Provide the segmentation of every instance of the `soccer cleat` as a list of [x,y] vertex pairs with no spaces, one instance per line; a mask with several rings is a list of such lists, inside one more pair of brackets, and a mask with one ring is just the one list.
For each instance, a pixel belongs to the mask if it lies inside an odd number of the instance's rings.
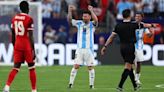
[[123,92],[123,88],[118,87],[117,89],[116,87],[117,92]]
[[94,86],[92,85],[90,85],[90,89],[94,89]]
[[37,90],[32,90],[32,92],[37,92]]
[[10,92],[9,89],[11,88],[7,85],[6,85],[3,90],[3,92]]
[[140,85],[136,85],[138,86],[134,88],[134,91],[137,92],[140,90],[141,86]]
[[74,86],[71,84],[69,84],[68,88],[72,88]]
[[136,83],[137,85],[141,85],[142,84],[139,79],[138,81],[137,79]]

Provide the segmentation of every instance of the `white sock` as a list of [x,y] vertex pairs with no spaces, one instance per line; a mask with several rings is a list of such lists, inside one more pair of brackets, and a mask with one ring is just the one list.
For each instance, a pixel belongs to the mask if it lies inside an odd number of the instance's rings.
[[35,90],[32,90],[32,92],[37,92],[36,88]]
[[4,89],[5,91],[9,91],[10,87],[11,86],[5,85]]
[[135,75],[135,79],[137,82],[140,78],[140,75],[141,74],[137,73]]
[[93,69],[91,70],[89,70],[89,85],[94,85],[95,75],[95,70]]
[[74,84],[74,82],[78,69],[76,69],[73,67],[70,74],[70,79],[69,84]]

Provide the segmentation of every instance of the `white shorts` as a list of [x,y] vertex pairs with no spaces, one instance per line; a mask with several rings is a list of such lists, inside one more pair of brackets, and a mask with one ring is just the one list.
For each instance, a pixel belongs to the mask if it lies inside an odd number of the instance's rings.
[[135,49],[135,62],[143,62],[144,60],[144,55],[143,50],[139,50]]
[[75,55],[75,61],[74,59],[75,64],[82,65],[86,63],[87,66],[94,66],[94,58],[93,51],[90,49],[77,49]]

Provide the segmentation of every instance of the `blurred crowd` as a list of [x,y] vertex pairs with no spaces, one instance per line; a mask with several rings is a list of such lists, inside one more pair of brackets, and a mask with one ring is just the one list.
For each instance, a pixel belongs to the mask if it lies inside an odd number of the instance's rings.
[[[98,43],[102,44],[104,41],[108,36],[118,21],[122,19],[122,11],[126,9],[131,9],[133,12],[132,16],[133,14],[134,16],[135,12],[141,11],[144,13],[145,17],[145,19],[164,19],[164,0],[29,0],[27,1],[36,2],[41,2],[42,6],[42,15],[43,19],[65,19],[67,18],[68,10],[68,5],[73,5],[75,6],[75,10],[73,12],[73,17],[76,19],[81,19],[81,12],[82,10],[86,10],[88,7],[88,5],[92,5],[94,7],[94,11],[98,17],[99,21],[99,25],[95,33],[95,39],[96,43]],[[51,25],[46,25],[43,31],[44,32],[43,37],[43,42],[47,44],[50,44],[55,42],[60,43],[66,44],[67,43],[75,43],[77,29],[74,27],[70,27],[69,31],[66,31],[66,27],[62,25],[58,29],[54,29]],[[160,35],[156,38],[161,39],[164,35],[164,31],[162,31]],[[1,1],[15,1],[13,0],[0,0]],[[164,43],[164,40],[160,42],[160,43]],[[17,1],[19,0],[14,0]]]
[[76,8],[75,18],[78,18],[79,11],[83,9],[87,9],[88,4],[89,5],[92,5],[94,8],[95,13],[96,13],[99,18],[99,21],[103,21],[107,13],[107,11],[111,11],[109,12],[114,15],[117,19],[122,19],[122,14],[121,14],[123,10],[128,8],[132,10],[135,14],[136,11],[142,11],[144,12],[146,17],[150,17],[157,18],[164,16],[164,0],[42,0],[43,11],[42,9],[43,17],[46,18],[51,18],[49,17],[58,18],[65,18],[67,14],[67,9],[70,4],[75,6]]
[[[118,22],[115,20],[119,20],[122,19],[122,11],[125,9],[130,9],[134,12],[133,13],[134,16],[135,12],[140,12],[140,11],[144,12],[145,16],[145,18],[159,19],[164,18],[164,0],[42,0],[42,6],[43,8],[42,13],[43,18],[54,18],[56,19],[65,18],[67,17],[68,9],[68,5],[70,5],[70,4],[75,6],[75,10],[73,12],[73,17],[76,19],[81,19],[81,11],[84,10],[88,9],[88,5],[92,5],[94,7],[94,11],[98,17],[99,21],[99,28],[96,29],[95,36],[96,40],[95,38],[96,43],[102,44],[105,41],[106,37],[104,37],[107,32],[108,36],[116,24]],[[56,42],[64,43],[68,42],[72,43],[76,42],[74,40],[76,33],[77,29],[73,27],[72,26],[69,32],[62,33],[63,35],[63,39],[58,39],[58,33],[58,32],[61,33],[60,31],[54,31],[57,32],[56,34],[56,36],[54,32],[53,35],[57,38],[53,41]],[[159,39],[163,38],[162,37],[160,33]],[[161,41],[156,43],[163,43],[163,39],[162,41],[158,40]],[[100,32],[105,32],[105,34],[104,34]],[[68,37],[66,37],[67,35],[65,34],[68,34]],[[45,36],[46,37],[47,33]]]

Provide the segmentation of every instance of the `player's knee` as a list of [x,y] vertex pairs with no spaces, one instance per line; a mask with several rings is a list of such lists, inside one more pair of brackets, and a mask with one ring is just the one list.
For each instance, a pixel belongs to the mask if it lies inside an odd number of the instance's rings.
[[21,65],[21,63],[15,63],[14,65],[14,69],[20,69]]
[[35,63],[28,63],[28,68],[29,70],[34,69],[35,69]]
[[75,69],[79,69],[80,67],[80,65],[75,64],[74,67]]
[[20,70],[20,68],[13,68],[14,71],[15,69],[18,73]]
[[88,70],[92,70],[93,68],[93,66],[88,66]]

